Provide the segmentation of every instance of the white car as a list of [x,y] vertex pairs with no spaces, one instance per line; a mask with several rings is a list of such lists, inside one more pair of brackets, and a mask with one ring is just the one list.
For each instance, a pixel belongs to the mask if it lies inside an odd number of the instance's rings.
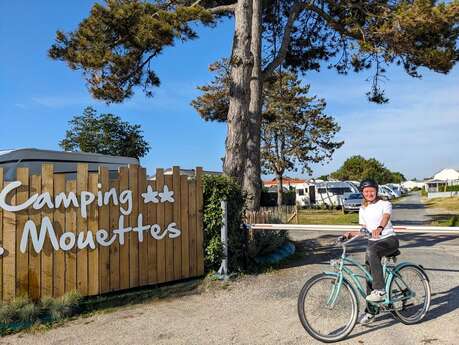
[[384,200],[389,200],[393,198],[394,197],[392,193],[391,193],[389,189],[382,185],[380,185],[378,189],[378,195]]

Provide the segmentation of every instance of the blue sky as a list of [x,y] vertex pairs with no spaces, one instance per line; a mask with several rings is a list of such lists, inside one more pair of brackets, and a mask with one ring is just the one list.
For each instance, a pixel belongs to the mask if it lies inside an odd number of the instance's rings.
[[[53,61],[47,57],[47,51],[53,42],[56,30],[72,31],[88,13],[93,1],[68,2],[48,1],[39,2],[21,1],[0,3],[0,122],[0,149],[27,147],[59,149],[58,143],[63,137],[72,117],[81,113],[86,106],[93,106],[100,112],[111,112],[132,123],[140,124],[152,148],[149,154],[141,160],[150,172],[153,168],[177,165],[187,168],[200,165],[209,170],[220,170],[227,125],[202,121],[189,104],[199,93],[195,86],[206,84],[212,76],[207,69],[209,64],[222,57],[230,55],[233,22],[228,20],[214,29],[199,29],[200,38],[165,50],[154,62],[154,68],[161,80],[161,87],[155,90],[154,98],[146,98],[139,89],[133,98],[121,104],[109,106],[90,97],[80,72],[71,71],[64,63]],[[426,178],[444,167],[459,168],[458,132],[459,124],[459,68],[457,67],[446,76],[423,70],[424,78],[416,79],[406,76],[402,70],[394,67],[390,69],[385,87],[391,103],[384,105],[369,104],[365,95],[369,86],[366,74],[351,74],[344,77],[326,69],[306,75],[304,81],[311,84],[311,93],[327,99],[327,113],[335,117],[342,128],[337,138],[346,142],[329,164],[313,166],[315,176],[335,171],[350,155],[358,154],[380,160],[390,169],[400,171],[408,177]]]

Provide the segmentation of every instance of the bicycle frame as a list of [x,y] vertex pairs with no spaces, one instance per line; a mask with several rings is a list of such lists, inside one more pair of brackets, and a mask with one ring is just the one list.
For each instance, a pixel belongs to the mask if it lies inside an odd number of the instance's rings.
[[[328,307],[333,307],[343,284],[343,280],[346,279],[349,281],[346,276],[350,277],[359,294],[364,298],[367,296],[366,287],[363,287],[359,279],[359,278],[363,278],[367,283],[371,283],[373,280],[371,275],[364,266],[346,255],[346,246],[355,239],[362,236],[357,236],[343,243],[342,242],[343,252],[339,260],[331,260],[330,264],[335,267],[336,271],[334,272],[324,272],[325,274],[332,275],[336,277],[334,286],[326,303]],[[386,297],[384,301],[379,303],[371,303],[377,306],[389,306],[401,301],[408,299],[414,296],[414,293],[403,280],[403,279],[397,272],[400,267],[413,264],[406,262],[401,263],[395,267],[387,265],[387,260],[384,260],[383,265],[383,272],[385,279],[385,290],[389,292],[389,287],[393,279],[396,279],[396,283],[400,290],[406,292],[402,296],[391,299],[389,297],[389,293],[386,293]],[[356,273],[346,266],[350,264],[354,265],[363,274]]]

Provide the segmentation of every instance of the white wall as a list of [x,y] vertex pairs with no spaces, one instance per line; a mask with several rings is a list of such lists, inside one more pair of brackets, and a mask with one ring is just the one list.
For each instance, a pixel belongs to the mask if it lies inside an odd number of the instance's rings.
[[459,178],[459,171],[458,171],[454,169],[443,169],[443,170],[436,174],[433,178],[433,179],[442,180],[458,180]]

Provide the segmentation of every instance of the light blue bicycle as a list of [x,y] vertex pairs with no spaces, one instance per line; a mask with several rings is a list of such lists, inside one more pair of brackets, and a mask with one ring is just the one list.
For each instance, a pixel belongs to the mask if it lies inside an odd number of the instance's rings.
[[[358,238],[364,237],[368,238],[372,235],[367,229],[361,228],[361,235],[348,240],[341,236],[336,243],[343,247],[341,258],[334,260],[330,260],[330,264],[333,268],[334,272],[324,272],[313,277],[305,283],[300,293],[298,301],[298,313],[302,325],[311,336],[323,342],[334,342],[342,340],[350,334],[356,324],[359,312],[358,293],[364,300],[367,294],[365,287],[367,282],[372,282],[372,277],[365,267],[346,255],[346,246]],[[398,250],[382,259],[383,269],[385,280],[386,298],[383,302],[371,304],[370,307],[391,312],[395,318],[408,325],[417,323],[424,319],[429,309],[431,300],[431,290],[428,276],[420,265],[408,262],[403,262],[396,265],[396,256],[400,254]],[[356,267],[355,271],[349,269],[350,264]]]

